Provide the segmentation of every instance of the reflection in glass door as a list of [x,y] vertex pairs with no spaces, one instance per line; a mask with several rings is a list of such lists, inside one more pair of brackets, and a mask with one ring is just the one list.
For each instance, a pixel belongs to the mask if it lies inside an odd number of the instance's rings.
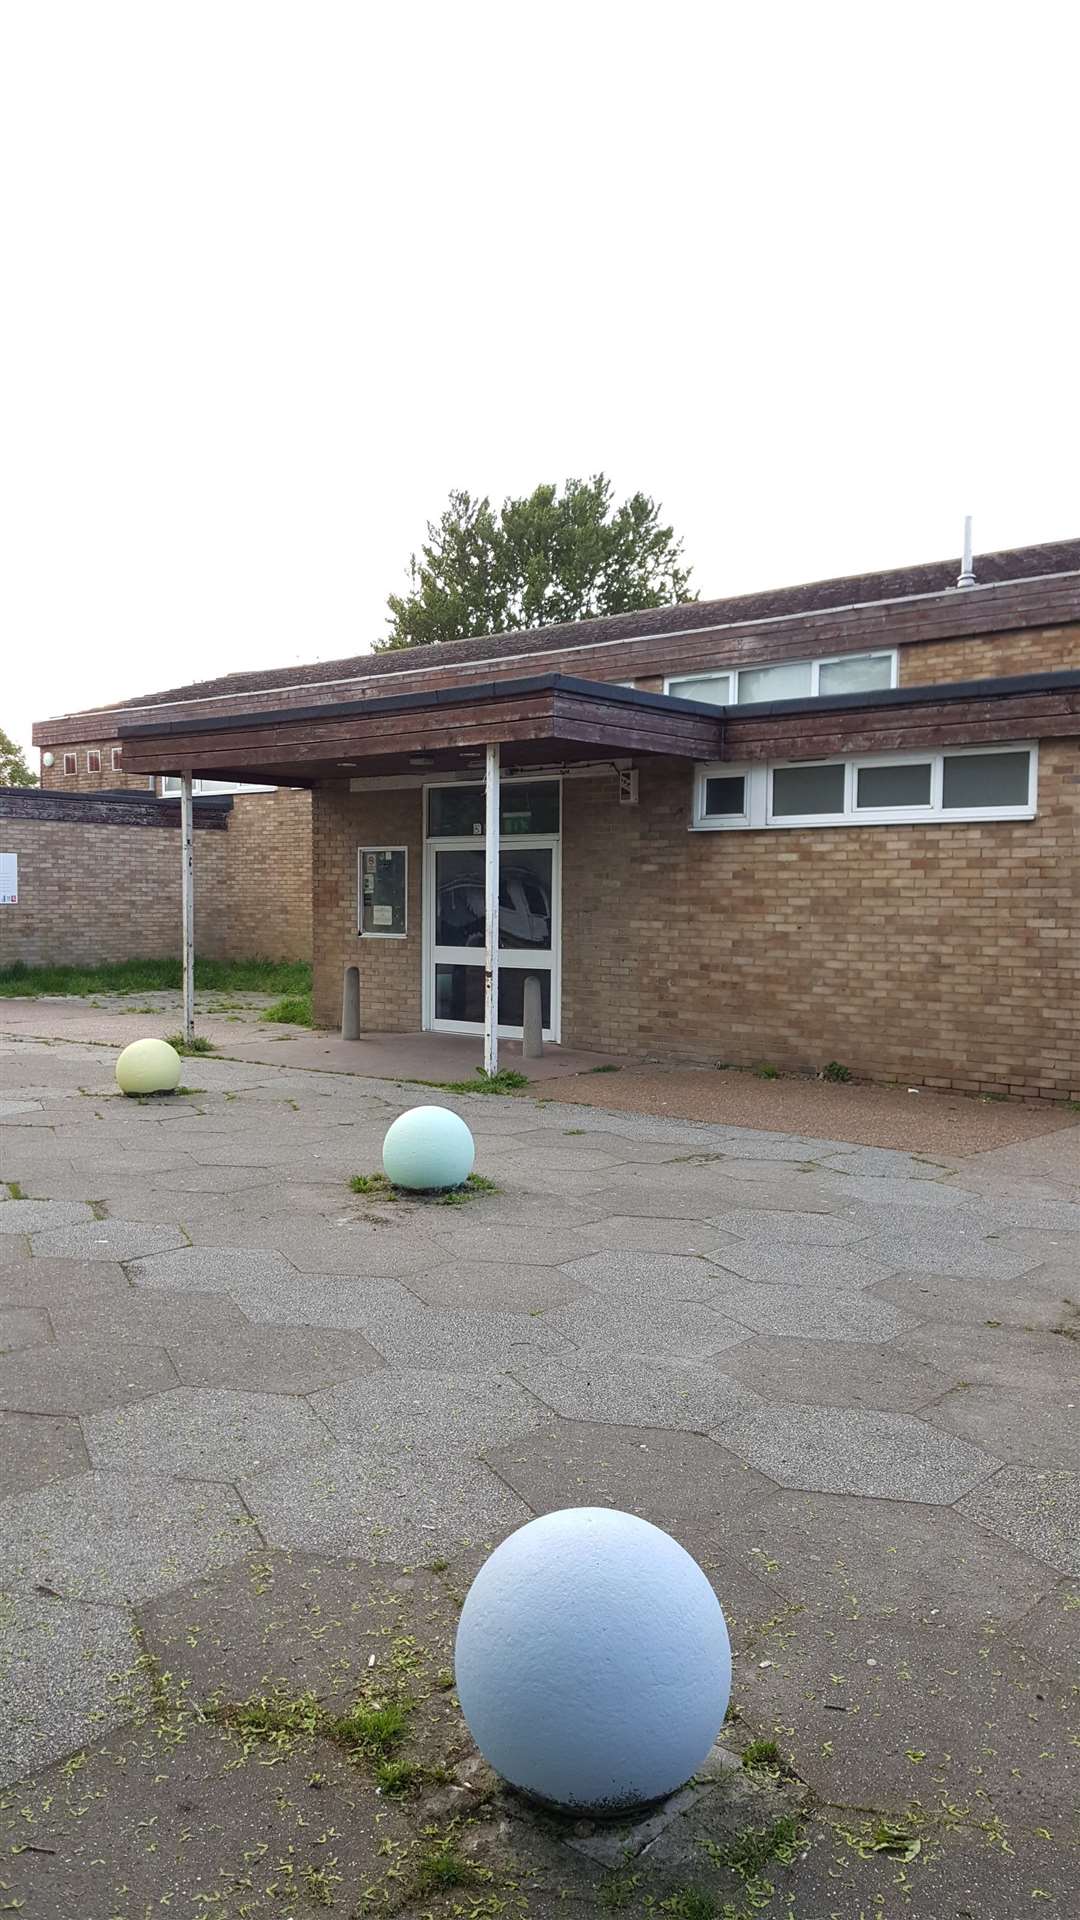
[[[466,1032],[483,1027],[485,931],[484,843],[474,836],[466,845],[461,839],[428,842],[425,870],[426,1021],[435,1028]],[[557,1037],[558,989],[559,836],[506,835],[506,810],[500,855],[499,1029],[508,1036],[521,1033],[525,978],[531,972],[540,977],[544,1036]]]

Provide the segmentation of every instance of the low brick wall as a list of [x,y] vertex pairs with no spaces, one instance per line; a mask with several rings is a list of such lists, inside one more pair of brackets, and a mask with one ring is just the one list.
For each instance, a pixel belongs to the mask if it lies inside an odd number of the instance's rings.
[[[144,794],[101,796],[85,793],[0,789],[0,851],[18,854],[19,898],[17,906],[0,906],[0,965],[88,964],[178,954],[180,942],[180,872],[179,805]],[[307,792],[284,790],[195,803],[196,950],[209,958],[307,960],[311,957],[311,808]]]

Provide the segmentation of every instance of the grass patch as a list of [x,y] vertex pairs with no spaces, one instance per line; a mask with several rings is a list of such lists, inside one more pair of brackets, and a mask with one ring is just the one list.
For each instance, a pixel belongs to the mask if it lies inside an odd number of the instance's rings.
[[457,1093],[506,1094],[518,1091],[529,1084],[527,1075],[515,1070],[501,1069],[492,1076],[480,1067],[475,1076],[459,1081],[445,1083],[445,1089]]
[[268,1022],[299,1025],[310,1028],[313,1024],[312,997],[310,993],[283,997],[262,1012],[261,1019]]
[[610,1910],[620,1910],[630,1905],[640,1878],[640,1874],[622,1874],[612,1873],[607,1876],[597,1889],[597,1900],[599,1905]]
[[484,1176],[474,1173],[470,1174],[461,1186],[445,1190],[400,1188],[390,1181],[383,1172],[351,1176],[348,1184],[350,1191],[384,1202],[396,1202],[403,1198],[450,1206],[464,1205],[473,1197],[498,1191],[497,1184]]
[[801,1828],[799,1820],[794,1815],[784,1815],[762,1828],[748,1829],[727,1843],[707,1842],[705,1848],[716,1864],[734,1871],[746,1882],[754,1881],[772,1861],[790,1865],[800,1844]]
[[12,1181],[6,1183],[9,1195],[12,1200],[25,1200],[27,1197],[21,1185],[18,1181]]
[[399,1197],[399,1191],[382,1172],[370,1174],[356,1174],[349,1179],[349,1189],[354,1193],[377,1197],[384,1200],[397,1201]]
[[166,1043],[182,1056],[195,1056],[213,1054],[216,1050],[215,1044],[205,1035],[195,1034],[189,1040],[181,1031],[164,1037]]
[[774,1740],[766,1738],[759,1738],[750,1742],[742,1753],[742,1767],[749,1772],[779,1772],[783,1766],[783,1757],[778,1743]]
[[402,1798],[414,1791],[427,1776],[427,1769],[420,1763],[405,1759],[381,1761],[375,1769],[374,1777],[377,1786],[383,1794],[389,1797]]
[[594,1074],[605,1074],[619,1072],[621,1069],[619,1065],[612,1063],[608,1063],[595,1066],[586,1070],[587,1073]]
[[773,1064],[766,1062],[760,1062],[753,1067],[753,1072],[756,1077],[765,1080],[772,1080],[779,1077],[779,1071]]
[[410,1708],[404,1701],[391,1701],[381,1707],[361,1701],[348,1714],[325,1721],[326,1732],[351,1752],[388,1759],[408,1733]]
[[[0,968],[0,997],[58,994],[85,996],[101,993],[121,994],[181,990],[183,969],[179,958],[133,960],[84,966],[29,966],[20,962]],[[303,995],[311,993],[311,967],[308,963],[259,960],[225,962],[196,957],[195,988],[208,991],[273,993],[284,995]]]
[[452,1837],[447,1836],[428,1848],[419,1858],[416,1869],[415,1887],[419,1893],[429,1893],[445,1888],[466,1886],[491,1879],[491,1871],[468,1859],[455,1844]]
[[320,1710],[315,1694],[308,1692],[293,1697],[283,1689],[276,1688],[268,1694],[253,1695],[238,1705],[208,1708],[206,1717],[220,1721],[250,1741],[263,1742],[273,1747],[281,1755],[291,1752],[299,1738],[313,1736],[320,1728]]
[[716,1905],[712,1897],[702,1889],[694,1887],[679,1888],[657,1906],[659,1912],[675,1916],[675,1920],[716,1920]]
[[826,1064],[821,1071],[821,1076],[824,1080],[835,1083],[846,1083],[851,1081],[852,1077],[851,1070],[845,1065],[834,1060]]

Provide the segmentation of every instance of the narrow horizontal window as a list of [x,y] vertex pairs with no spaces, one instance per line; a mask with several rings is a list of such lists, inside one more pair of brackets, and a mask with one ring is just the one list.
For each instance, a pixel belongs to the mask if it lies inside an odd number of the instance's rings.
[[738,704],[809,697],[812,691],[811,662],[797,662],[759,668],[740,670],[738,677]]
[[820,696],[890,688],[893,684],[894,655],[890,653],[857,655],[842,659],[820,663],[817,690]]
[[942,803],[946,810],[1024,806],[1028,803],[1030,754],[1025,751],[945,756]]
[[1035,816],[1037,792],[1037,746],[865,756],[771,766],[761,761],[748,766],[712,764],[697,767],[694,777],[692,827],[700,829],[739,830],[918,824],[969,821],[1030,819]]
[[672,696],[714,704],[725,705],[730,703],[732,695],[731,690],[732,676],[728,672],[669,680],[665,690]]
[[920,807],[929,806],[931,800],[932,764],[928,761],[865,766],[860,766],[857,771],[856,805],[861,809]]
[[772,778],[772,812],[775,817],[843,814],[844,808],[845,786],[845,767],[842,762],[812,765],[775,768]]
[[738,775],[710,777],[705,784],[705,813],[711,817],[741,816],[746,812],[745,803],[746,775]]

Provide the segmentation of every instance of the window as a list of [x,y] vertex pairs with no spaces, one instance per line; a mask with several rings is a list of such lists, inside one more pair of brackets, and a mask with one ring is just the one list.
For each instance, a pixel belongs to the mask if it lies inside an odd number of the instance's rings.
[[729,673],[716,673],[665,680],[665,692],[681,698],[722,705],[731,704],[733,675]]
[[775,768],[772,777],[772,814],[777,817],[831,815],[843,812],[846,774],[844,762]]
[[100,750],[87,749],[87,772],[100,774],[101,770],[101,755]]
[[962,749],[904,755],[854,756],[823,761],[737,767],[720,764],[696,769],[692,826],[712,830],[918,823],[932,821],[1034,818],[1037,796],[1037,749],[1033,744],[1017,747]]
[[[559,785],[557,781],[530,782],[510,780],[500,785],[500,834],[504,838],[516,835],[554,835],[559,833]],[[485,820],[485,799],[482,785],[430,786],[427,797],[427,830],[429,838],[483,837]]]
[[856,771],[856,809],[924,807],[931,804],[932,764],[929,760],[860,766]]
[[895,688],[897,681],[897,655],[894,649],[829,659],[778,663],[758,667],[722,670],[713,673],[668,677],[663,684],[667,694],[723,705],[769,701]]
[[75,753],[69,753],[65,752],[63,756],[63,773],[68,776],[77,774],[77,757]]
[[733,775],[712,776],[705,781],[705,811],[709,817],[728,818],[743,818],[746,812],[746,800],[747,774],[740,773]]
[[946,810],[1027,805],[1028,797],[1030,755],[1026,752],[973,753],[945,757],[942,803]]
[[122,771],[122,750],[118,747],[113,747],[111,751],[111,769],[114,773]]

